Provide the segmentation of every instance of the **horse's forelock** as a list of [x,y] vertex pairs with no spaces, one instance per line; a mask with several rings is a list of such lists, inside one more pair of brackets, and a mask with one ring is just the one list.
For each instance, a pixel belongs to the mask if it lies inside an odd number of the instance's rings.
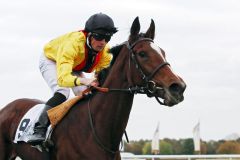
[[142,38],[146,38],[146,34],[141,32],[142,33],[140,33],[136,35],[130,35],[128,40],[130,44],[132,44],[138,40],[138,39]]

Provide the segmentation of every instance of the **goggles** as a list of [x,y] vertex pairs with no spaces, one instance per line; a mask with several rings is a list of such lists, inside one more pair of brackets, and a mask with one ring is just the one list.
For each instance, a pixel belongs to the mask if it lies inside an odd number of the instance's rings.
[[111,38],[111,34],[102,34],[96,33],[92,33],[92,37],[96,40],[98,41],[102,41],[104,38],[106,42],[109,42]]

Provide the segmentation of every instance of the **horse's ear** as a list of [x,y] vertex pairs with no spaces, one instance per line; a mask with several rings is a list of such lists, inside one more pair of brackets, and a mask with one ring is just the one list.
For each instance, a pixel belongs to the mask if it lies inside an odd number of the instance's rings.
[[151,19],[151,23],[150,26],[147,31],[145,35],[145,36],[149,38],[154,39],[155,35],[155,24],[153,20],[154,19]]
[[139,17],[136,17],[133,22],[131,28],[130,32],[132,36],[137,35],[139,33],[140,29]]

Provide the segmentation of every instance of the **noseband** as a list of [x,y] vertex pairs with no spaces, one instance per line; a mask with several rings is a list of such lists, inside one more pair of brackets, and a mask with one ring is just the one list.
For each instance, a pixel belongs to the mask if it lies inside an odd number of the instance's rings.
[[[157,66],[151,73],[152,74],[147,75],[144,73],[138,61],[137,60],[133,50],[137,43],[144,41],[155,42],[152,39],[148,38],[142,38],[138,40],[131,45],[130,45],[128,41],[126,42],[125,43],[130,51],[130,56],[135,65],[136,69],[138,70],[141,75],[141,77],[145,84],[142,88],[137,91],[137,93],[147,94],[148,95],[152,95],[158,90],[162,90],[162,88],[156,86],[156,82],[152,80],[152,79],[157,72],[166,65],[170,65],[169,63],[165,61]],[[160,104],[164,105],[164,103],[159,100],[157,96],[155,96],[155,97]]]

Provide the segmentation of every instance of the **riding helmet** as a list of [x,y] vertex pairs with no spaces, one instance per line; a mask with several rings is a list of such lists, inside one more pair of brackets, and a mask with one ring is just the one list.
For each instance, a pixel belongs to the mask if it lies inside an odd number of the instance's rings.
[[85,31],[90,32],[104,33],[108,33],[108,34],[110,33],[112,35],[118,31],[116,27],[115,28],[114,23],[112,19],[113,18],[111,18],[107,15],[102,13],[98,13],[93,15],[86,21],[85,26]]

